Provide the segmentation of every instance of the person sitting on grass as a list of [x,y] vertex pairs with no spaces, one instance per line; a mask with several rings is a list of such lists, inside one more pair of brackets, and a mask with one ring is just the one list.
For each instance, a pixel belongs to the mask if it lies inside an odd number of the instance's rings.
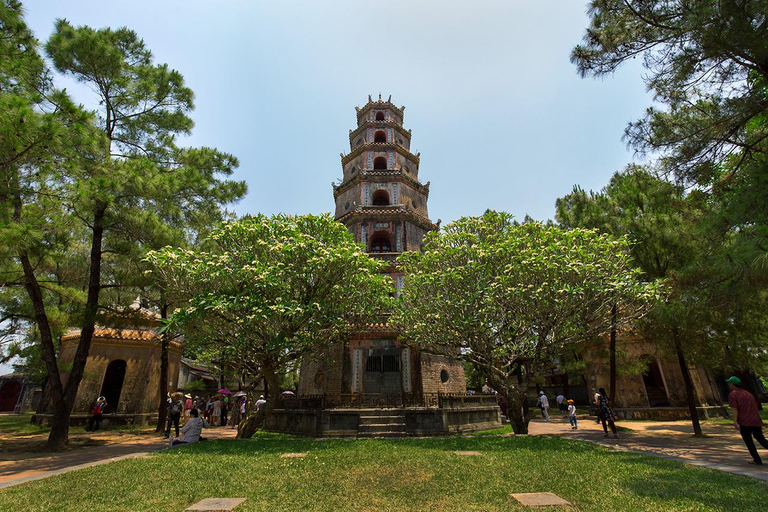
[[206,422],[205,419],[199,417],[199,412],[195,409],[190,410],[191,418],[189,419],[181,430],[181,435],[173,441],[172,445],[194,443],[200,440],[203,427],[210,428],[211,425]]

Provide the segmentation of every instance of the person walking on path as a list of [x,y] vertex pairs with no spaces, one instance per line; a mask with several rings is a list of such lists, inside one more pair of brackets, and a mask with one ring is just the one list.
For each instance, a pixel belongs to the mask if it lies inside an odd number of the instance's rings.
[[576,416],[576,408],[573,400],[568,400],[568,405],[567,409],[569,421],[570,421],[571,429],[578,429],[578,424]]
[[190,418],[190,412],[193,406],[193,404],[191,395],[188,394],[184,395],[185,400],[184,403],[184,415],[187,420]]
[[[598,409],[598,416],[602,421],[605,437],[609,437],[608,426],[610,426],[611,431],[613,434],[615,439],[618,439],[617,429],[614,422],[618,418],[612,409],[610,401],[604,388],[599,388],[597,403]],[[608,427],[606,424],[607,421]]]
[[213,412],[212,416],[213,418],[212,425],[215,427],[220,426],[221,414],[221,402],[219,398],[215,398],[217,399],[213,403]]
[[266,403],[266,401],[264,397],[264,395],[260,395],[259,399],[255,402],[255,412],[259,412],[258,411],[262,405]]
[[564,420],[567,416],[567,405],[565,396],[562,394],[558,394],[556,398],[556,402],[563,418]]
[[229,397],[225,395],[222,400],[221,409],[221,417],[220,426],[226,426],[228,419],[228,415],[230,407],[230,402]]
[[547,396],[545,395],[544,391],[540,391],[539,396],[537,403],[541,410],[542,416],[546,421],[550,420],[548,412],[549,405]]
[[600,395],[597,391],[595,387],[592,387],[592,393],[593,397],[592,404],[595,408],[595,414],[597,418],[596,421],[597,424],[600,424],[602,420],[602,411],[599,405],[599,399]]
[[732,409],[735,428],[739,431],[744,442],[753,459],[749,464],[763,465],[762,460],[756,448],[752,438],[756,439],[764,449],[768,449],[768,442],[765,438],[762,431],[762,419],[759,414],[756,399],[751,393],[743,389],[741,380],[737,376],[733,376],[726,380],[731,390],[729,397],[729,404]]
[[99,396],[94,405],[92,409],[92,415],[89,421],[87,426],[86,431],[90,432],[94,432],[98,430],[100,422],[102,418],[103,413],[107,405],[107,402],[104,396]]

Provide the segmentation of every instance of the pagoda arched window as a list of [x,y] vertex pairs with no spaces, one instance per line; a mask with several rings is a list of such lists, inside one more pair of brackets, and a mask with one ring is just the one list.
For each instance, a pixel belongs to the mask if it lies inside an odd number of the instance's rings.
[[385,190],[377,190],[372,197],[372,204],[378,206],[383,206],[390,205],[389,193]]
[[387,159],[384,157],[376,157],[373,162],[374,170],[386,170],[387,168]]
[[380,112],[376,112],[375,120],[378,121],[385,121],[385,116],[384,112],[378,111]]
[[387,141],[386,133],[383,131],[376,131],[374,135],[374,142],[377,143],[386,143]]
[[392,246],[391,239],[389,233],[385,232],[375,232],[371,238],[371,247],[370,252],[377,253],[392,252]]

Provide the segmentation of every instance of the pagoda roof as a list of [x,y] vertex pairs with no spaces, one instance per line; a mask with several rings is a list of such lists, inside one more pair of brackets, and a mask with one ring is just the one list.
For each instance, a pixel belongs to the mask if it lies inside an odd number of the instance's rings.
[[408,150],[394,142],[379,143],[371,142],[366,142],[352,150],[347,154],[341,154],[341,160],[343,165],[345,165],[361,154],[366,151],[386,151],[389,149],[393,149],[413,162],[418,166],[420,159],[419,154],[415,155]]
[[436,230],[440,227],[429,219],[418,214],[404,205],[380,206],[365,206],[359,205],[354,209],[336,218],[335,220],[344,223],[352,219],[367,218],[374,218],[399,219],[410,220],[414,224],[427,230]]
[[354,138],[369,128],[376,128],[380,127],[387,128],[394,128],[410,141],[412,134],[411,129],[406,129],[400,124],[393,121],[366,121],[358,126],[356,129],[349,131],[349,136],[350,146],[352,143]]
[[373,100],[369,94],[368,99],[368,103],[362,107],[356,107],[357,115],[358,120],[369,111],[376,108],[387,108],[392,110],[402,118],[404,117],[405,106],[398,107],[391,102],[391,95],[386,101],[382,100],[380,94],[378,100]]
[[378,178],[393,178],[398,181],[406,183],[414,189],[422,193],[428,197],[429,193],[429,182],[423,184],[417,180],[413,179],[401,170],[361,170],[358,174],[339,185],[332,183],[334,194],[334,200],[340,194],[362,181],[365,182],[374,181]]

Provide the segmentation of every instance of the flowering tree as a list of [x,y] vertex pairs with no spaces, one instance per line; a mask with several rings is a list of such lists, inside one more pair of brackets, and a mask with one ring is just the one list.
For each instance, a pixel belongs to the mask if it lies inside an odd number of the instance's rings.
[[[355,243],[346,228],[326,214],[321,216],[255,216],[224,224],[210,235],[211,251],[197,253],[188,250],[168,248],[147,255],[154,270],[171,289],[188,297],[188,303],[173,314],[169,327],[183,333],[189,347],[205,350],[215,350],[257,370],[273,394],[278,390],[278,374],[303,354],[343,340],[385,310],[392,284],[382,273],[380,262],[371,258]],[[275,400],[269,400],[266,407],[240,424],[238,437],[250,437],[263,418],[273,410]]]
[[443,232],[430,233],[426,238],[424,252],[404,254],[400,259],[408,277],[401,295],[400,307],[393,321],[402,331],[405,338],[423,350],[449,353],[459,347],[465,358],[478,366],[496,389],[506,396],[510,417],[515,433],[527,433],[529,418],[523,411],[529,385],[537,381],[548,363],[566,347],[608,332],[611,327],[611,308],[619,303],[624,322],[641,314],[644,302],[653,296],[653,288],[636,282],[637,269],[631,267],[626,241],[582,229],[566,230],[537,223],[515,224],[507,213],[487,212],[481,217],[465,217],[447,226]]

